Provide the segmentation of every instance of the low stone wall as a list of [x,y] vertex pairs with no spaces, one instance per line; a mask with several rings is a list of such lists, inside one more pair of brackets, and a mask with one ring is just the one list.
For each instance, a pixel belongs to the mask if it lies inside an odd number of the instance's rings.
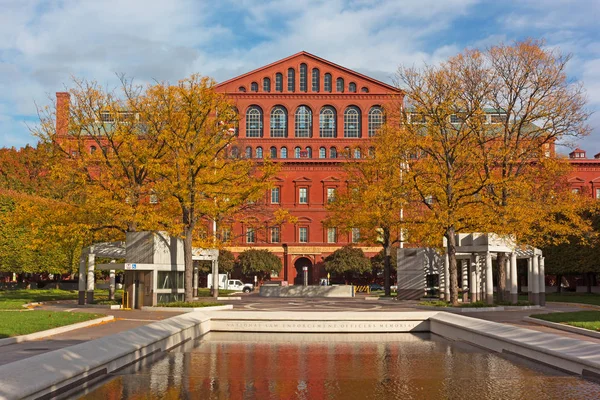
[[379,312],[375,313],[339,312],[334,313],[312,312],[267,312],[232,311],[225,313],[214,313],[211,318],[211,331],[232,332],[283,332],[306,333],[350,333],[359,332],[368,333],[429,332],[429,320],[437,312]]
[[353,286],[349,285],[339,286],[295,286],[260,286],[260,296],[263,297],[334,297],[343,298],[354,297],[354,293]]

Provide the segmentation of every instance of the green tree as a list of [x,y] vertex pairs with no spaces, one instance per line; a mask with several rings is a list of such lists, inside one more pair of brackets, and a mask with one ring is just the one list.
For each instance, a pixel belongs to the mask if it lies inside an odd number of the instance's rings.
[[246,276],[252,276],[256,275],[261,282],[264,278],[273,272],[278,273],[281,271],[282,267],[281,259],[271,252],[267,250],[249,249],[238,255],[235,265]]
[[371,267],[371,263],[362,250],[351,245],[347,245],[335,251],[324,259],[325,270],[329,273],[342,275],[347,279],[349,278],[355,273],[361,274],[370,271]]
[[[229,273],[233,271],[235,264],[235,257],[231,251],[224,249],[220,249],[218,259],[219,268],[219,272],[225,273]],[[212,273],[211,266],[212,268],[212,263],[209,261],[198,261],[199,268],[199,272],[205,274]]]

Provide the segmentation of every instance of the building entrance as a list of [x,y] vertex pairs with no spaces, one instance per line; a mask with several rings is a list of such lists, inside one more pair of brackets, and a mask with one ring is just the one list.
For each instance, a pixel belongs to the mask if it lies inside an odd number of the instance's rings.
[[294,262],[294,266],[296,270],[296,276],[294,280],[294,285],[304,285],[304,273],[303,268],[306,267],[308,268],[308,285],[312,284],[313,271],[312,270],[312,262],[309,258],[305,257],[300,257]]

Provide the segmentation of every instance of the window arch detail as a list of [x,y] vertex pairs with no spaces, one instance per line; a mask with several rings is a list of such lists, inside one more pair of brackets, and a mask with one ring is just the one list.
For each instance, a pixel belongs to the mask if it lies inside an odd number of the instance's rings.
[[379,106],[374,106],[369,110],[368,117],[368,133],[369,137],[374,136],[382,125],[383,125],[384,121],[383,109]]
[[330,158],[337,158],[337,151],[336,147],[331,147],[330,150]]
[[344,112],[344,137],[349,138],[359,138],[360,136],[361,123],[360,118],[360,109],[355,106],[351,106],[346,108]]
[[282,73],[276,73],[275,78],[275,91],[278,92],[283,92],[283,77]]
[[255,151],[256,157],[257,158],[263,158],[263,151],[262,147],[258,146]]
[[342,93],[344,92],[344,79],[340,77],[336,79],[336,91]]
[[262,110],[257,106],[252,106],[247,109],[246,115],[246,137],[263,137],[263,119]]
[[307,75],[308,71],[306,63],[302,63],[299,70],[300,80],[299,84],[300,88],[299,90],[302,92],[307,92]]
[[324,91],[327,92],[332,92],[332,76],[330,73],[326,73],[324,76]]
[[301,149],[298,145],[296,148],[295,146],[294,153],[294,158],[300,158],[301,153]]
[[285,146],[281,148],[280,153],[280,158],[284,159],[288,157],[288,155],[287,146],[286,148]]
[[348,91],[352,93],[356,93],[357,89],[356,87],[356,83],[352,82],[350,82],[349,85]]
[[322,159],[327,157],[327,151],[325,147],[320,147],[319,152],[319,158],[323,158]]
[[277,148],[273,146],[270,149],[270,158],[273,159],[277,158]]
[[256,82],[252,82],[251,85],[251,92],[258,92],[258,83]]
[[320,90],[320,72],[318,68],[313,68],[312,71],[312,91],[315,92],[319,92]]
[[282,106],[276,106],[271,110],[270,119],[270,137],[287,137],[287,110]]
[[312,112],[310,108],[304,105],[297,108],[295,115],[295,137],[303,137],[307,138],[312,136]]
[[336,137],[336,112],[334,108],[330,106],[326,106],[321,109],[319,117],[319,136],[324,137],[331,138]]
[[263,80],[263,91],[266,92],[270,92],[271,90],[271,82],[270,78],[266,77]]
[[295,90],[295,72],[294,68],[289,68],[288,70],[287,83],[288,85],[287,90],[290,92],[294,92]]

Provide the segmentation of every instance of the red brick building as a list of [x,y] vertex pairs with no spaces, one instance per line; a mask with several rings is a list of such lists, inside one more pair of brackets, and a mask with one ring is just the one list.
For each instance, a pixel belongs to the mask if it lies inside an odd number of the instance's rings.
[[368,151],[369,139],[383,122],[383,108],[392,101],[401,101],[402,92],[394,87],[305,52],[301,52],[294,55],[219,84],[217,90],[233,98],[240,115],[239,144],[233,151],[248,157],[258,158],[269,157],[282,165],[273,190],[267,195],[267,202],[273,207],[283,207],[297,218],[297,223],[257,229],[238,224],[234,226],[235,235],[242,237],[237,246],[230,248],[236,254],[249,247],[269,249],[282,258],[284,267],[282,273],[272,279],[285,280],[291,284],[301,283],[302,267],[308,267],[309,283],[318,283],[320,278],[326,275],[322,266],[323,259],[337,249],[349,243],[355,243],[371,256],[380,251],[381,247],[362,247],[358,232],[343,233],[323,225],[326,216],[325,205],[346,182],[341,166],[346,156],[359,158]]

